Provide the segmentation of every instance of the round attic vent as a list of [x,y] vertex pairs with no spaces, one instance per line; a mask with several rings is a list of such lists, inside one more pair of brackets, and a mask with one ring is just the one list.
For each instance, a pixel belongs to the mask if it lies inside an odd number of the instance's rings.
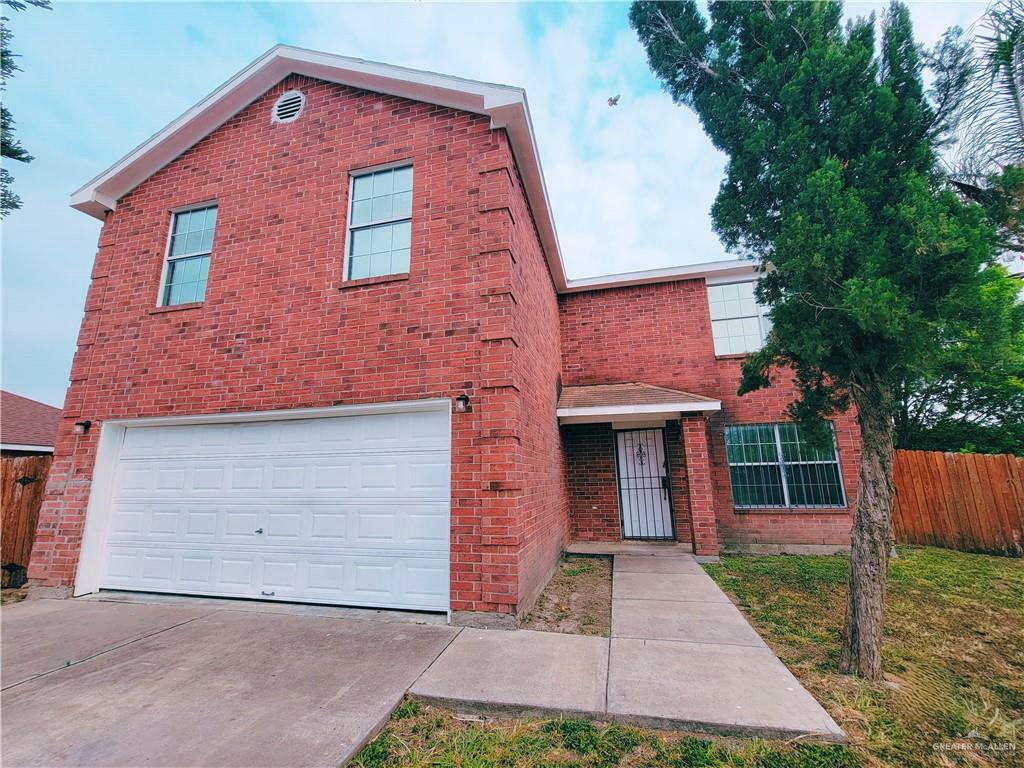
[[272,122],[283,123],[292,122],[298,118],[303,110],[305,102],[305,97],[302,92],[295,90],[291,90],[281,95],[276,102],[273,108]]

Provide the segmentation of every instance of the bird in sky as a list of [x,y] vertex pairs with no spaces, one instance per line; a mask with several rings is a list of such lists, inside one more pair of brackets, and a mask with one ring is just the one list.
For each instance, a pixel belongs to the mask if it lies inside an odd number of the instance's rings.
[[618,105],[622,94],[618,94],[614,96],[609,98],[608,99],[608,106],[613,107]]

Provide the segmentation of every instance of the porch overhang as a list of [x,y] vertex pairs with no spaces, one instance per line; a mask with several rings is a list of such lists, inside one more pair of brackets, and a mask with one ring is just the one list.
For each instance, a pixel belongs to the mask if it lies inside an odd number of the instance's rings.
[[629,383],[564,387],[560,396],[556,412],[560,424],[600,423],[605,422],[643,422],[678,419],[684,413],[717,411],[721,409],[721,401],[691,393],[638,382]]

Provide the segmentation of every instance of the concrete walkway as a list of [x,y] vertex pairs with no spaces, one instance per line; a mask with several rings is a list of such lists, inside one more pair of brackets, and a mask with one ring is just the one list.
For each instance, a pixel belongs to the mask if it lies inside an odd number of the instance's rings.
[[678,547],[630,545],[627,553],[614,555],[611,639],[529,631],[463,630],[411,688],[413,695],[463,709],[489,714],[590,716],[644,725],[711,733],[784,738],[807,735],[823,741],[845,741],[843,731],[785,667],[692,556]]
[[843,741],[843,733],[786,669],[690,555],[679,547],[633,545],[614,560],[611,638],[539,632],[462,629],[443,625],[444,617],[357,609],[109,592],[74,600],[35,600],[3,607],[2,685],[3,725],[0,761],[9,766],[268,765],[341,765],[378,732],[406,691],[465,711],[594,718],[712,733],[789,737],[808,734],[822,740]]

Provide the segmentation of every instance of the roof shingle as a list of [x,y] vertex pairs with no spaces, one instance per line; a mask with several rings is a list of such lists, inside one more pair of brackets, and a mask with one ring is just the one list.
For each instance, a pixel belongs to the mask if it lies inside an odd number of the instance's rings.
[[681,403],[698,403],[718,404],[717,400],[683,391],[642,383],[628,383],[563,387],[557,408],[592,408],[639,405],[673,405]]
[[61,409],[5,391],[0,391],[0,443],[7,445],[53,446],[62,414]]

